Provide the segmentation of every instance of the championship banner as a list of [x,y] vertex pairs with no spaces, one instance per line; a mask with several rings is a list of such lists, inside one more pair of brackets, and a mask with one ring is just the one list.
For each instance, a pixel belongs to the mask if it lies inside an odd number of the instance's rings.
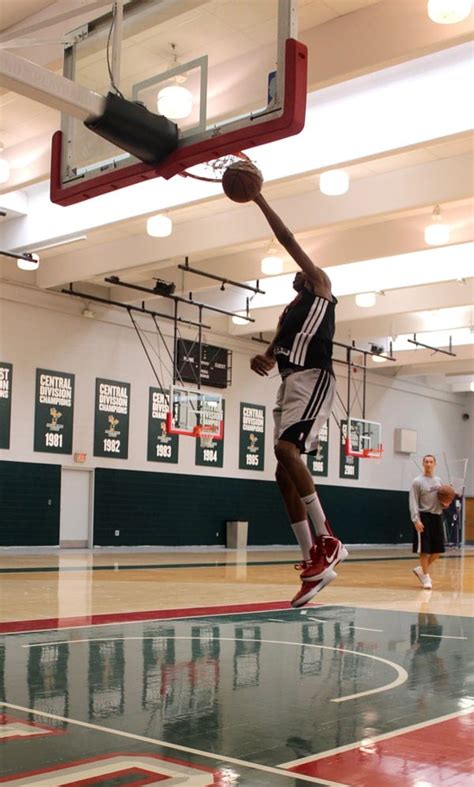
[[264,467],[265,439],[265,406],[246,403],[240,403],[240,416],[239,469],[254,470],[263,471]]
[[4,362],[0,362],[0,448],[5,449],[10,449],[11,412],[12,390],[12,384],[13,368],[12,364]]
[[51,453],[72,454],[74,395],[75,375],[62,372],[40,369],[36,369],[36,376],[34,447],[34,451]]
[[130,397],[131,387],[129,383],[96,378],[95,414],[94,431],[94,456],[122,459],[128,458],[129,418]]
[[178,463],[179,441],[179,436],[168,434],[166,427],[166,417],[169,410],[169,391],[164,391],[161,389],[150,387],[149,392],[148,442],[147,459],[149,461],[173,463]]
[[340,423],[340,451],[339,474],[339,478],[348,478],[354,480],[358,480],[359,476],[359,457],[346,456],[347,420],[342,420]]
[[329,434],[329,420],[322,427],[318,436],[318,445],[316,453],[308,456],[307,459],[307,466],[312,476],[319,477],[327,477],[328,475]]
[[[224,431],[224,438],[220,440],[216,440],[211,436],[195,437],[196,446],[195,451],[195,464],[198,466],[204,466],[223,467],[224,450],[225,428]],[[225,424],[225,402],[222,398],[222,416]]]

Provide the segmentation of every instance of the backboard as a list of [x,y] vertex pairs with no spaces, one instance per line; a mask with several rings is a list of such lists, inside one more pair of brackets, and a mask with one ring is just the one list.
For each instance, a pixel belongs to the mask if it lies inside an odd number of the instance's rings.
[[221,395],[173,386],[170,392],[170,408],[167,418],[167,430],[169,434],[180,434],[189,436],[219,440],[223,439],[223,412]]
[[361,458],[381,458],[383,451],[381,423],[349,417],[346,444],[346,455]]
[[[296,3],[292,0],[260,0],[256,2],[220,0],[131,0],[123,8],[123,24],[119,25],[112,12],[72,32],[65,47],[64,76],[105,97],[111,89],[111,72],[115,84],[128,100],[142,102],[151,112],[165,115],[178,125],[178,147],[159,163],[145,164],[93,133],[79,120],[64,114],[60,131],[53,136],[51,191],[52,201],[67,205],[159,175],[167,179],[198,164],[298,133],[305,126],[307,55],[305,46],[296,40]],[[157,99],[162,90],[171,87],[185,88],[192,102],[189,115],[176,119]]]

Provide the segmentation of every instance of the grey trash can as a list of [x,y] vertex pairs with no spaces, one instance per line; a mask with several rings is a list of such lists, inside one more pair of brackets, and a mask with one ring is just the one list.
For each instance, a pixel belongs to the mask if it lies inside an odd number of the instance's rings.
[[247,547],[248,529],[248,521],[228,521],[226,527],[226,547],[232,549],[241,549]]

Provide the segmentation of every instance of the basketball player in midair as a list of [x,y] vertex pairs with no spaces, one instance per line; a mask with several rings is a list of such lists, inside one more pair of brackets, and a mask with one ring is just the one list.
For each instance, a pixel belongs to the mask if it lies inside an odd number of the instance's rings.
[[280,218],[260,193],[254,199],[266,218],[276,238],[300,267],[294,278],[293,287],[297,294],[280,316],[275,336],[265,352],[251,358],[251,370],[264,377],[277,363],[282,379],[274,409],[275,439],[275,454],[277,459],[276,480],[281,491],[294,533],[302,552],[303,562],[295,567],[300,571],[301,587],[290,603],[295,607],[303,606],[337,576],[333,568],[348,556],[347,550],[330,528],[315,489],[312,477],[300,455],[317,452],[319,431],[330,415],[336,393],[336,384],[332,364],[332,340],[334,335],[336,298],[332,294],[330,280],[324,271],[313,263]]

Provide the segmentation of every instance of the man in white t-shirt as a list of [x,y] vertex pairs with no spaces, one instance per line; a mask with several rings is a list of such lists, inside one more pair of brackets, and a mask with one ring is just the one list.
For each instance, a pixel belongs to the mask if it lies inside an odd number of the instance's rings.
[[420,554],[420,565],[413,569],[424,589],[432,589],[432,584],[429,568],[445,550],[443,525],[441,516],[443,507],[438,499],[437,490],[442,484],[442,480],[434,474],[436,465],[436,458],[430,454],[423,456],[423,474],[416,477],[412,484],[409,495],[410,514],[414,527],[413,552]]

